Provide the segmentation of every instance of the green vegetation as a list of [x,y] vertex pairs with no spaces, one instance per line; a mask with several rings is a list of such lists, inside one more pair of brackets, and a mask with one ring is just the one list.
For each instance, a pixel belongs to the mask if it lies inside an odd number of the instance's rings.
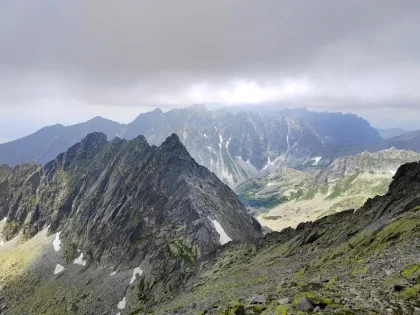
[[172,240],[167,243],[167,251],[171,257],[175,258],[179,258],[183,260],[188,267],[192,267],[194,266],[199,255],[200,255],[198,247],[192,244],[188,239],[184,238],[178,238],[173,240]]
[[76,258],[77,250],[77,244],[73,243],[69,243],[71,244],[66,244],[63,246],[62,255],[63,260],[68,264],[69,263]]
[[295,307],[296,305],[302,297],[306,297],[310,299],[314,304],[319,305],[321,304],[328,305],[332,304],[332,300],[328,298],[325,298],[313,292],[299,292],[295,297],[292,303]]

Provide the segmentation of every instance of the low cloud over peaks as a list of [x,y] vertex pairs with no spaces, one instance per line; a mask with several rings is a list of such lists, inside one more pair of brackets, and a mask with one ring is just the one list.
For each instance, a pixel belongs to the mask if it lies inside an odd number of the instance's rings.
[[[420,102],[420,44],[417,33],[420,26],[420,3],[416,1],[358,1],[340,2],[332,0],[316,1],[254,1],[248,0],[212,1],[77,1],[63,2],[47,1],[40,5],[28,0],[0,3],[0,106],[6,111],[12,107],[43,105],[53,107],[59,104],[82,104],[86,107],[108,107],[107,112],[118,111],[125,106],[138,112],[140,108],[185,106],[192,103],[223,104],[227,105],[269,103],[287,103],[346,111],[356,108],[364,110],[368,107],[382,106],[403,108]],[[73,115],[75,121],[83,116],[76,105]]]

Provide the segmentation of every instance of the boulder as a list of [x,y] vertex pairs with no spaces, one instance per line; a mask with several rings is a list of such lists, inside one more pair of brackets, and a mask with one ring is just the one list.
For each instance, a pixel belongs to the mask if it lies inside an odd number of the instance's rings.
[[306,297],[301,297],[296,304],[296,309],[300,311],[306,312],[314,310],[314,306],[311,300],[310,299]]

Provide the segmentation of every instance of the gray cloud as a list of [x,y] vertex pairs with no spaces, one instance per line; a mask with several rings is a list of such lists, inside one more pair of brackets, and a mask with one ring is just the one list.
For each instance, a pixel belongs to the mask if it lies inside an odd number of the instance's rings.
[[[125,106],[161,106],[169,108],[198,102],[235,104],[269,102],[279,102],[343,110],[380,106],[403,106],[420,102],[420,42],[417,38],[420,27],[420,2],[413,0],[339,1],[335,0],[309,1],[298,0],[280,1],[229,0],[225,1],[164,0],[142,1],[43,1],[42,5],[29,0],[16,1],[3,1],[0,6],[0,107],[52,106],[75,103],[94,108],[113,105],[108,111]],[[75,120],[81,112],[75,110]]]

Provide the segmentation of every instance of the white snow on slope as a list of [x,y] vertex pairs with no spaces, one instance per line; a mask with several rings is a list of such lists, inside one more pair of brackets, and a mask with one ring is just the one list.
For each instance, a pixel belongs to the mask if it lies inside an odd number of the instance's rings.
[[7,221],[7,217],[4,217],[3,222],[6,222]]
[[133,275],[130,281],[130,285],[133,284],[137,277],[138,274],[139,277],[143,274],[143,270],[138,267],[133,269]]
[[314,161],[312,165],[318,165],[319,161],[323,158],[321,157],[316,157],[311,160],[315,160]]
[[117,308],[121,310],[123,310],[126,306],[126,297],[124,297],[123,300],[118,303]]
[[81,253],[79,257],[74,260],[74,264],[79,264],[77,265],[85,266],[86,264],[86,260],[83,260],[83,253]]
[[229,144],[231,140],[231,138],[229,138],[226,143],[226,149],[228,149]]
[[58,264],[57,264],[55,268],[54,273],[55,275],[63,271],[64,269],[64,267],[62,265]]
[[61,248],[61,239],[60,241],[59,236],[61,232],[57,232],[55,236],[56,236],[54,241],[53,242],[53,246],[55,251],[59,251]]
[[219,241],[221,245],[223,245],[233,240],[226,234],[226,233],[223,228],[217,220],[212,220],[212,222],[216,230],[220,237],[220,239]]
[[4,241],[2,239],[0,242],[0,246],[3,246],[4,245]]

